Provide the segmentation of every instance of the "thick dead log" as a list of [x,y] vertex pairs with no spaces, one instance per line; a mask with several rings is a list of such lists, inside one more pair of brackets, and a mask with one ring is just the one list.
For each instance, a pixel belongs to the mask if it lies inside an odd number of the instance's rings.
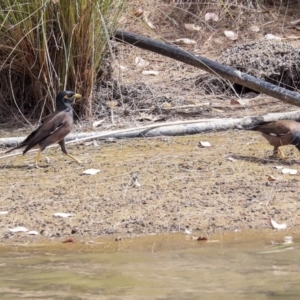
[[255,77],[239,71],[233,68],[205,58],[200,56],[197,56],[178,47],[158,41],[139,35],[122,31],[116,31],[115,38],[118,41],[130,44],[140,48],[154,52],[163,55],[204,70],[210,73],[218,75],[223,78],[251,89],[276,98],[288,103],[298,106],[300,106],[300,94],[261,80]]

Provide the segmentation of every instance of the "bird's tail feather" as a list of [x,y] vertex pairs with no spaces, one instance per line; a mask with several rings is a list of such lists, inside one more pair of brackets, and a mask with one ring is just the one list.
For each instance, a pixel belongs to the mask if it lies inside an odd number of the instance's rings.
[[13,151],[21,148],[25,146],[25,145],[20,144],[20,145],[17,146],[13,148],[8,150],[8,151],[5,152],[5,154],[9,153]]

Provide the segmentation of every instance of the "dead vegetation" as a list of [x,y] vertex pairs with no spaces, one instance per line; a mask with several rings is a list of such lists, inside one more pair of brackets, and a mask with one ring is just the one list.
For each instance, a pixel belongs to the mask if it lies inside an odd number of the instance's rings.
[[57,1],[31,1],[27,2],[19,1],[10,2],[5,0],[0,3],[0,100],[1,105],[0,116],[4,118],[9,115],[23,119],[41,117],[53,111],[55,103],[55,95],[62,90],[74,90],[84,95],[80,106],[75,108],[82,115],[89,115],[91,107],[91,94],[94,85],[101,79],[106,79],[110,70],[107,60],[105,62],[105,55],[107,51],[107,38],[113,30],[124,5],[123,0],[84,1],[71,1],[67,0]]
[[[296,13],[297,1],[284,4],[279,1],[268,2],[246,1],[229,1],[222,4],[218,1],[201,2],[189,1],[138,2],[132,1],[120,28],[162,40],[168,43],[175,43],[181,38],[180,47],[194,53],[216,60],[273,83],[297,90],[298,82],[298,41],[296,34],[298,26]],[[114,110],[117,120],[119,115],[127,120],[156,119],[172,119],[202,116],[207,117],[222,116],[222,109],[217,111],[218,107],[226,105],[229,96],[237,99],[250,91],[239,86],[233,85],[219,77],[214,78],[202,71],[174,61],[170,59],[129,46],[116,44],[117,51],[114,63],[114,78],[118,81],[110,84],[115,91],[111,92],[102,87],[95,91],[97,107],[101,107],[101,115],[109,121],[111,109],[106,103],[105,95],[109,96],[108,101],[117,100]],[[238,38],[231,39],[223,33],[231,30]],[[207,18],[207,14],[217,14],[217,22],[211,18]],[[143,65],[135,63],[137,58],[145,60]],[[282,105],[281,110],[291,109],[290,105]],[[278,111],[278,105],[274,105],[271,110]],[[234,107],[229,105],[226,114]],[[273,37],[281,40],[266,40]],[[247,94],[251,97],[258,96]],[[241,113],[245,114],[242,108]]]
[[[218,59],[218,62],[233,67],[238,70],[270,83],[283,87],[290,90],[300,90],[300,50],[293,47],[286,42],[270,40],[265,40],[263,41],[254,41],[244,44],[239,44],[232,47],[223,52]],[[241,96],[252,91],[237,84],[231,84],[222,79],[212,75],[199,76],[199,78],[195,83],[208,94],[228,94]]]

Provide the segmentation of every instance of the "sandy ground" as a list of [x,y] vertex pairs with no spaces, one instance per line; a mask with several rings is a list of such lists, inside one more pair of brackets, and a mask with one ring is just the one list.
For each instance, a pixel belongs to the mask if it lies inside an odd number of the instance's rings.
[[[265,151],[272,149],[258,133],[245,131],[231,131],[173,138],[167,137],[150,139],[120,140],[114,143],[101,142],[99,146],[88,146],[82,145],[69,147],[71,153],[82,160],[84,164],[80,165],[63,157],[58,149],[50,149],[44,153],[50,160],[49,165],[44,158],[41,163],[41,170],[33,167],[34,155],[29,155],[8,160],[1,164],[0,190],[1,194],[0,211],[10,212],[0,217],[0,238],[2,242],[33,240],[42,237],[63,239],[70,236],[79,239],[111,235],[116,236],[128,236],[181,231],[186,227],[202,235],[215,233],[217,229],[228,230],[257,229],[270,228],[266,220],[270,216],[280,223],[285,222],[291,229],[299,225],[299,175],[283,175],[277,166],[299,169],[299,159],[297,151],[289,146],[285,148],[285,152],[293,157],[285,161],[265,157]],[[39,232],[39,236],[29,236],[23,233],[13,234],[8,230],[17,226],[22,226]],[[82,175],[83,171],[90,168],[101,169],[97,175]],[[210,142],[212,146],[208,148],[199,148],[198,144],[200,140]],[[54,217],[57,212],[70,213],[75,215],[67,218]],[[268,181],[268,175],[275,176],[275,181]],[[228,157],[235,158],[233,162]]]

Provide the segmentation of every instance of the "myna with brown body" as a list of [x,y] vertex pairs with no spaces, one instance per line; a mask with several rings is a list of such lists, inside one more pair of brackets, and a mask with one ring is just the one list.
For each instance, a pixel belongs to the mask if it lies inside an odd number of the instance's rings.
[[70,155],[66,150],[64,138],[71,132],[73,125],[73,110],[71,104],[75,99],[81,98],[81,95],[75,93],[71,91],[61,91],[56,98],[56,108],[55,112],[51,114],[44,119],[42,124],[35,130],[22,142],[17,146],[13,148],[6,152],[7,153],[17,149],[25,147],[23,155],[33,147],[39,147],[39,151],[35,161],[35,165],[38,169],[38,164],[40,159],[41,153],[45,148],[52,144],[57,143],[59,144],[63,153],[74,160],[78,163],[81,163],[78,159]]
[[300,152],[300,123],[296,121],[290,120],[280,120],[278,121],[268,122],[264,122],[259,124],[249,130],[257,131],[261,132],[262,136],[267,139],[270,144],[274,147],[273,152],[274,155],[278,155],[279,157],[284,159],[286,158],[282,151],[278,148],[290,144],[295,146]]

